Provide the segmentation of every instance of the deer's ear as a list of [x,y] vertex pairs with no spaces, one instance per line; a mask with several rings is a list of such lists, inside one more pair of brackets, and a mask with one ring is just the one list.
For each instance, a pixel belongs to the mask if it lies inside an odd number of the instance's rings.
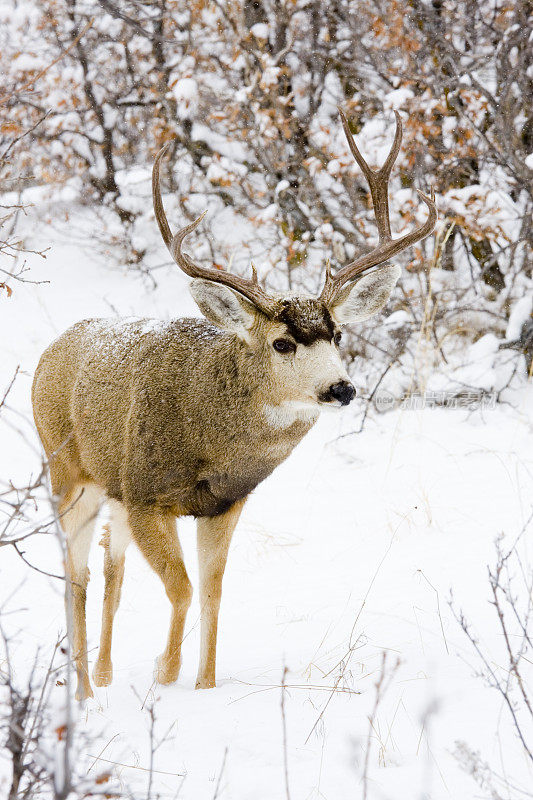
[[397,265],[384,267],[363,277],[355,283],[345,288],[329,309],[334,320],[337,324],[342,325],[365,320],[377,313],[387,302],[401,274],[401,268]]
[[208,320],[218,327],[237,334],[244,339],[248,339],[248,332],[253,325],[258,312],[252,304],[240,294],[225,285],[202,279],[194,279],[190,285],[190,292],[201,311]]

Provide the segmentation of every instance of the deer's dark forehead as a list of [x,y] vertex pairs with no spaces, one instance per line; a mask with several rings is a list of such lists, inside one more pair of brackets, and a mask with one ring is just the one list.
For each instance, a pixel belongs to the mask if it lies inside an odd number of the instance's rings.
[[285,324],[291,336],[299,343],[309,346],[319,339],[331,340],[334,334],[334,324],[328,309],[321,300],[308,298],[291,298],[281,301],[280,310],[276,315],[275,320]]

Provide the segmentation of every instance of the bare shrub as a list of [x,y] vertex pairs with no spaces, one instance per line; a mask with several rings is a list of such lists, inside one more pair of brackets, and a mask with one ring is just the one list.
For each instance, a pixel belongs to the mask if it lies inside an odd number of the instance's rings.
[[[452,602],[452,610],[476,657],[475,668],[480,678],[500,695],[505,710],[514,730],[516,744],[526,760],[533,765],[533,695],[531,689],[533,657],[533,569],[527,558],[525,536],[533,519],[532,515],[514,542],[508,548],[502,535],[496,542],[496,561],[493,567],[487,568],[494,622],[499,639],[503,646],[497,656],[477,637],[464,613],[456,609]],[[530,788],[518,786],[518,781],[508,774],[502,776],[465,742],[457,742],[455,755],[465,770],[469,772],[480,787],[488,792],[489,796],[497,800],[505,795],[505,787],[510,783],[521,796],[533,797]]]

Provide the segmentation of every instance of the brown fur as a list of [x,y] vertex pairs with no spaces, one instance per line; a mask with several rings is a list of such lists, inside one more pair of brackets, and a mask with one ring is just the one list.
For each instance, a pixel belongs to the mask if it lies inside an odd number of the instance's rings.
[[166,323],[149,320],[86,320],[71,327],[43,353],[35,374],[32,396],[35,422],[49,460],[52,489],[57,498],[67,541],[67,575],[72,585],[73,643],[78,679],[77,697],[92,695],[88,672],[85,612],[89,547],[100,503],[106,499],[111,511],[110,535],[105,537],[105,585],[100,649],[93,676],[98,687],[110,684],[112,677],[111,648],[113,622],[120,600],[126,547],[133,539],[163,583],[173,609],[167,645],[156,666],[156,679],[164,684],[176,680],[180,668],[183,631],[192,592],[176,530],[175,517],[191,515],[197,518],[201,611],[201,648],[197,688],[214,686],[217,630],[222,581],[231,537],[247,495],[284,460],[316,421],[321,406],[340,407],[346,400],[332,392],[338,386],[352,388],[334,343],[340,324],[366,318],[383,306],[398,278],[399,268],[391,267],[363,278],[330,307],[320,299],[289,297],[270,298],[266,314],[232,289],[204,279],[192,281],[191,291],[202,312],[219,327],[197,319],[174,320]]
[[126,548],[133,539],[163,583],[173,609],[167,644],[156,665],[156,679],[163,684],[176,680],[179,672],[184,625],[192,594],[176,529],[175,517],[191,515],[197,518],[201,611],[201,648],[197,688],[214,686],[217,630],[222,581],[231,537],[248,494],[284,460],[316,421],[322,405],[340,408],[347,400],[337,389],[354,393],[335,344],[340,324],[369,317],[385,303],[400,274],[393,266],[364,277],[330,307],[323,300],[301,297],[269,298],[267,314],[233,289],[200,278],[192,282],[190,290],[201,310],[217,327],[203,320],[86,320],[71,327],[42,354],[33,382],[34,419],[49,460],[52,489],[57,498],[67,541],[67,575],[72,587],[73,643],[80,698],[90,696],[85,615],[88,555],[95,521],[102,499],[107,501],[112,519],[104,541],[105,590],[99,655],[93,672],[96,685],[107,686],[112,680],[111,646],[113,623],[120,599]]
[[[78,697],[92,695],[88,676],[85,607],[89,530],[99,509],[95,491],[121,503],[127,515],[130,534],[164,584],[173,612],[167,646],[158,663],[156,675],[163,684],[176,679],[180,664],[180,647],[191,590],[175,529],[174,516],[191,515],[199,518],[198,528],[202,607],[202,651],[197,686],[214,686],[216,632],[222,577],[231,535],[247,495],[285,459],[315,421],[317,414],[298,417],[281,427],[267,422],[262,408],[283,402],[283,391],[272,378],[270,338],[287,327],[257,314],[251,345],[200,320],[176,320],[165,324],[144,320],[120,321],[88,320],[72,326],[44,352],[36,371],[32,393],[35,421],[49,460],[52,489],[60,500],[69,551],[68,571],[73,583],[74,647],[78,670]],[[105,584],[100,653],[94,671],[96,685],[107,685],[112,679],[111,646],[113,619],[119,603],[124,567],[124,552],[113,555],[107,538],[104,564]]]
[[320,300],[312,298],[291,298],[282,301],[280,311],[276,314],[275,319],[286,324],[288,331],[296,342],[309,346],[319,339],[330,341],[334,337],[335,327],[330,312],[324,303]]
[[53,492],[60,494],[79,481],[93,481],[111,497],[125,502],[127,506],[156,506],[199,517],[217,515],[245,496],[285,458],[310,428],[311,423],[298,421],[282,430],[256,424],[263,404],[280,402],[274,387],[269,387],[269,369],[261,349],[253,350],[201,320],[176,320],[151,331],[144,320],[112,324],[101,321],[85,321],[71,328],[44,353],[36,371],[33,393],[36,423],[47,453],[54,454],[52,469]]

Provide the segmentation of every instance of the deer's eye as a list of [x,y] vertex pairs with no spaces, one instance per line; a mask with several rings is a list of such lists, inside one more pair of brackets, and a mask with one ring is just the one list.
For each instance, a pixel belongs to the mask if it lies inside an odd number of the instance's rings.
[[276,339],[273,343],[273,348],[279,353],[287,354],[296,350],[296,346],[292,341],[285,339]]
[[337,347],[340,343],[342,338],[342,333],[339,331],[337,331],[334,335],[333,339],[336,346],[337,344]]

